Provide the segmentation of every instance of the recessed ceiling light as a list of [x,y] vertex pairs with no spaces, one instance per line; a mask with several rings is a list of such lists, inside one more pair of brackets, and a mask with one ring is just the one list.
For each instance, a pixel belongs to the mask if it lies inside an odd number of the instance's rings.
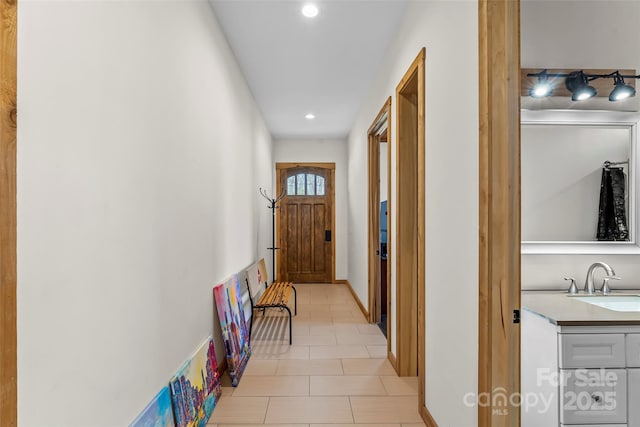
[[313,4],[305,4],[302,9],[302,13],[305,17],[312,18],[318,15],[318,8]]
[[305,118],[311,120],[315,118],[315,115],[311,113],[309,113],[305,115]]

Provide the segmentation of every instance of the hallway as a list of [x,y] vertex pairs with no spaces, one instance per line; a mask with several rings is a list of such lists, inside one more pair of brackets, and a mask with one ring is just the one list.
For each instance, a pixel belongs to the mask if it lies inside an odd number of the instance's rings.
[[298,313],[293,322],[293,345],[289,346],[286,340],[288,336],[284,322],[277,322],[278,311],[267,312],[266,322],[257,314],[252,337],[253,353],[238,388],[223,387],[223,396],[214,411],[208,425],[234,425],[234,427],[267,424],[288,425],[292,427],[320,427],[330,423],[333,427],[345,425],[367,425],[403,427],[423,427],[417,403],[418,386],[417,378],[399,378],[386,357],[386,340],[377,326],[368,324],[346,285],[324,284],[297,284],[298,298]]

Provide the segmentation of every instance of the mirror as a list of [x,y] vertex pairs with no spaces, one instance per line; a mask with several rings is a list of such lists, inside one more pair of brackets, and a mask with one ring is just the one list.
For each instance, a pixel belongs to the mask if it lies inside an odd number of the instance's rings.
[[[637,173],[636,127],[640,116],[636,113],[605,111],[523,111],[521,115],[521,233],[523,254],[594,254],[639,253],[637,218]],[[603,172],[606,161],[611,162],[603,182]],[[614,224],[615,231],[608,225]]]

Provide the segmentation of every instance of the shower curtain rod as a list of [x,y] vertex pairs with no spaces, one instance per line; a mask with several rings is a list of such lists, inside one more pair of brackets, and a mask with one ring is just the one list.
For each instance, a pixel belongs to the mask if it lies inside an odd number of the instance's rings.
[[612,162],[607,160],[603,163],[603,167],[605,168],[609,168],[611,166],[626,164],[629,164],[629,160],[617,162]]

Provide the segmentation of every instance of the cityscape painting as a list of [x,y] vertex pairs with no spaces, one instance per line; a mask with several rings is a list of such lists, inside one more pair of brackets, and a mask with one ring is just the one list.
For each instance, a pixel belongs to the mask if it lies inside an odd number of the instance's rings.
[[220,379],[213,340],[210,336],[190,359],[186,361],[170,382],[171,397],[173,404],[175,423],[176,427],[205,427],[221,395]]
[[243,308],[242,299],[238,275],[234,274],[225,282],[217,285],[213,287],[214,296],[223,336],[228,367],[233,386],[237,386],[244,370],[251,353],[249,345],[249,337]]
[[169,389],[166,385],[154,398],[130,425],[129,427],[175,427],[175,424],[173,414]]

